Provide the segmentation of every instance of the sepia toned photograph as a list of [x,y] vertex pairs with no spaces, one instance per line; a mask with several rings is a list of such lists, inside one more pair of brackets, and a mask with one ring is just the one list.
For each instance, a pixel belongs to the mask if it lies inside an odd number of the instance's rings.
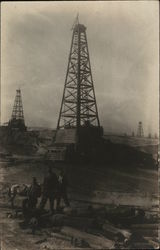
[[0,100],[0,231],[1,241],[0,250],[34,250],[125,249],[159,249],[159,152],[159,2],[155,0],[151,1],[121,1],[13,1],[1,3],[1,71]]

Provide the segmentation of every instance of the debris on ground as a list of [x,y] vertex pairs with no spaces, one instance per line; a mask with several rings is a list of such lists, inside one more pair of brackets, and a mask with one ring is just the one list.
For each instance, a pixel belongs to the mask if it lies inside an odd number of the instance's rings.
[[[49,213],[47,210],[41,211],[37,209],[29,219],[27,222],[25,219],[22,210],[22,202],[26,194],[25,192],[22,192],[16,196],[14,209],[8,204],[7,193],[8,185],[5,185],[5,189],[3,190],[2,205],[5,210],[5,219],[17,224],[24,235],[29,235],[33,244],[33,250],[41,249],[55,250],[64,248],[71,249],[139,249],[158,249],[159,244],[158,239],[158,228],[157,219],[155,219],[155,211],[153,214],[151,210],[146,210],[145,207],[109,205],[89,203],[75,203],[71,200],[71,207],[62,207],[57,211],[55,210],[53,214]],[[34,215],[38,212],[38,216]]]

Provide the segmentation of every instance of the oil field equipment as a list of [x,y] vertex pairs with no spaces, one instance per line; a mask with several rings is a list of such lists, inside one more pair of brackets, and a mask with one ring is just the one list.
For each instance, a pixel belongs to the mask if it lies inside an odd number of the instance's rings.
[[21,91],[22,90],[18,89],[16,90],[16,94],[13,108],[12,113],[11,119],[10,120],[8,124],[8,128],[12,130],[15,130],[26,131],[26,128],[24,118],[23,106],[22,102]]
[[93,81],[90,62],[88,46],[86,32],[86,27],[82,24],[80,24],[78,18],[77,18],[75,23],[73,27],[73,32],[69,57],[67,70],[64,87],[62,100],[60,110],[55,137],[54,146],[51,150],[56,155],[64,155],[64,146],[66,150],[68,156],[70,152],[75,152],[79,155],[89,155],[89,151],[93,151],[98,142],[103,134],[103,130],[100,125]]
[[144,137],[143,126],[141,120],[138,124],[137,135],[137,137]]

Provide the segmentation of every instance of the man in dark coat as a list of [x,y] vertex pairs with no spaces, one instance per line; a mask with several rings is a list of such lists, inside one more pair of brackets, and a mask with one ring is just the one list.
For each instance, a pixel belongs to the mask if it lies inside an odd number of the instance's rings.
[[69,200],[68,199],[67,190],[68,184],[67,177],[64,171],[62,170],[59,175],[58,178],[58,186],[57,201],[57,209],[59,209],[61,199],[63,199],[66,206],[70,206]]
[[54,211],[54,200],[55,200],[58,187],[58,180],[56,174],[53,172],[52,171],[51,167],[49,167],[47,176],[44,179],[42,193],[42,198],[40,203],[40,207],[42,210],[45,206],[48,199],[49,199],[50,205],[50,210],[52,214]]
[[36,208],[37,203],[39,196],[40,198],[41,192],[41,188],[40,184],[38,184],[37,180],[34,176],[33,179],[31,186],[30,184],[30,187],[25,186],[25,189],[23,193],[25,194],[27,198],[24,199],[22,203],[22,208],[23,214],[25,221],[24,219],[24,224],[28,225],[28,224],[30,220],[34,215],[35,214],[37,209]]
[[38,199],[41,195],[41,187],[38,183],[36,178],[34,176],[33,179],[31,186],[28,191],[28,198],[30,206],[31,209],[37,208],[36,207]]

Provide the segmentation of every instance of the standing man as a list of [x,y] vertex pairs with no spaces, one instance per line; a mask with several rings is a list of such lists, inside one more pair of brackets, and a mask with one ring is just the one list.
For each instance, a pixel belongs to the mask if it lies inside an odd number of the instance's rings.
[[66,175],[64,171],[62,170],[59,175],[58,178],[58,190],[57,205],[57,209],[59,209],[61,199],[63,198],[64,201],[66,206],[70,206],[70,204],[68,198],[67,191],[68,183]]
[[37,204],[38,199],[41,195],[41,187],[38,183],[36,177],[33,177],[33,180],[31,186],[28,191],[28,198],[30,206],[31,209],[35,209]]
[[39,183],[37,181],[36,177],[33,177],[32,179],[32,183],[30,187],[25,186],[24,193],[24,194],[28,197],[24,199],[22,203],[22,209],[25,220],[25,224],[26,223],[28,224],[29,222],[36,210],[36,207],[38,199],[41,195],[41,187]]
[[55,200],[58,187],[58,180],[56,174],[53,172],[52,171],[51,167],[48,168],[48,173],[46,177],[44,179],[42,193],[42,198],[40,203],[40,207],[42,210],[45,206],[48,199],[50,203],[50,210],[52,214],[54,211],[54,200]]

